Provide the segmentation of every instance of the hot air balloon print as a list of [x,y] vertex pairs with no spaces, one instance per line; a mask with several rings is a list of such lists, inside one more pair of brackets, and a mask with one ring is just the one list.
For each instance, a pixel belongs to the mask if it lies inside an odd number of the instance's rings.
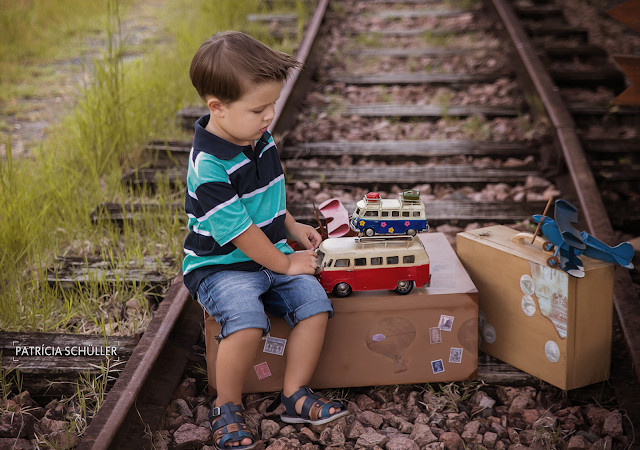
[[407,360],[402,359],[402,356],[408,347],[413,341],[416,335],[416,328],[409,320],[398,317],[390,317],[381,320],[372,325],[367,333],[367,347],[374,352],[385,356],[394,360],[394,373],[401,373],[408,370]]

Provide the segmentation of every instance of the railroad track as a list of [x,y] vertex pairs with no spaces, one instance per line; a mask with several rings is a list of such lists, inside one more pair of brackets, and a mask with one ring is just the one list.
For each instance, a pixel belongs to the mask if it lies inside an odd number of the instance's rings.
[[[559,7],[547,2],[510,4],[505,0],[486,0],[483,5],[453,7],[429,0],[379,0],[339,5],[327,12],[328,0],[320,0],[297,55],[308,68],[286,84],[272,128],[279,144],[287,176],[289,209],[298,220],[314,223],[313,203],[337,195],[350,210],[365,191],[376,190],[392,195],[399,189],[421,186],[431,224],[463,227],[473,222],[515,224],[543,211],[547,198],[560,193],[580,207],[581,228],[609,244],[618,241],[616,230],[638,235],[637,140],[628,129],[638,124],[639,109],[606,107],[609,99],[625,87],[621,73],[606,64],[606,55],[586,41],[586,31],[564,24]],[[184,350],[201,324],[200,313],[178,278],[100,411],[93,420],[78,448],[143,448],[145,426],[155,429],[186,364]],[[123,182],[151,186],[160,175],[179,187],[185,178],[190,142],[152,142],[147,149],[155,166],[125,174]],[[625,343],[633,367],[640,367],[640,319],[633,308],[636,297],[628,271],[616,270],[615,304]],[[95,213],[94,220],[135,220],[140,205],[105,205]],[[178,119],[190,129],[203,111],[198,107],[181,110]],[[630,380],[613,378],[618,395],[630,400],[636,393],[622,386]],[[529,379],[508,369],[500,380]],[[478,373],[490,380],[487,362]]]

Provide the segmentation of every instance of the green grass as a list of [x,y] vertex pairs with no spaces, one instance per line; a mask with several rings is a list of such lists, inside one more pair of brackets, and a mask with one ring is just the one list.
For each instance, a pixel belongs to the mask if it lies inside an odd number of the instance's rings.
[[[31,159],[12,159],[10,134],[5,137],[6,157],[0,160],[0,330],[11,330],[96,332],[108,323],[123,320],[112,311],[119,310],[128,299],[145,296],[146,286],[128,286],[123,282],[112,285],[97,280],[85,288],[66,291],[48,288],[45,269],[51,266],[55,255],[100,256],[121,263],[168,256],[175,259],[175,275],[179,272],[186,226],[179,213],[173,213],[170,204],[183,201],[185,189],[161,183],[154,189],[127,187],[120,182],[123,171],[144,163],[144,144],[153,139],[188,139],[176,124],[175,115],[182,106],[202,104],[188,78],[188,69],[192,56],[203,41],[217,31],[246,28],[244,19],[248,13],[263,12],[257,0],[217,0],[213,2],[162,1],[163,38],[157,46],[147,48],[142,56],[129,63],[122,63],[122,56],[132,51],[120,34],[121,18],[131,3],[114,0],[103,2],[80,2],[59,0],[61,14],[51,12],[47,1],[19,2],[0,0],[6,32],[12,35],[11,43],[0,43],[1,64],[12,67],[1,80],[13,97],[14,108],[19,112],[21,98],[37,94],[39,88],[20,88],[21,77],[16,67],[32,63],[37,65],[60,56],[57,50],[61,42],[72,42],[78,33],[100,33],[107,43],[100,56],[91,63],[92,80],[84,86],[77,86],[79,95],[74,106],[53,129],[46,141],[30,152]],[[141,220],[124,224],[122,229],[110,224],[93,224],[90,219],[91,212],[103,202],[130,203],[156,203],[157,212],[143,211]],[[143,327],[150,317],[125,315],[129,323],[116,326],[124,335]],[[267,44],[280,50],[291,52],[296,42],[289,40],[278,43],[271,41],[263,29],[254,29],[254,33]],[[48,16],[61,34],[30,29],[41,27]],[[82,22],[85,13],[96,19],[103,18],[101,28]],[[296,8],[304,19],[306,10],[298,3]],[[22,39],[14,39],[18,30],[24,30]],[[28,3],[33,12],[20,7]],[[285,8],[277,3],[273,8]]]

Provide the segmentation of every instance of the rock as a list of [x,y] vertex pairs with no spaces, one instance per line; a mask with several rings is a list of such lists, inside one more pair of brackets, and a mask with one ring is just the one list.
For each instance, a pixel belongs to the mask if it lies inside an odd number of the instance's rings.
[[592,444],[588,439],[583,436],[576,434],[570,438],[568,443],[567,450],[589,450]]
[[513,444],[508,447],[508,450],[527,450],[527,448],[525,445],[518,443],[517,444]]
[[196,382],[195,378],[186,378],[180,383],[173,393],[172,400],[179,399],[185,399],[189,397],[196,397]]
[[612,445],[612,439],[609,435],[604,438],[600,439],[591,445],[590,450],[610,450],[613,448]]
[[280,427],[278,423],[272,420],[268,419],[263,419],[260,424],[261,436],[262,440],[267,440],[277,435],[280,431]]
[[347,432],[347,438],[350,439],[356,439],[361,435],[363,434],[365,430],[363,426],[359,421],[355,420],[354,420]]
[[319,439],[321,444],[328,447],[330,446],[334,447],[344,445],[346,441],[345,436],[346,422],[338,423],[333,427],[331,428],[326,428],[321,434]]
[[497,395],[499,400],[506,406],[510,406],[513,400],[517,397],[523,395],[533,399],[536,397],[536,391],[534,387],[528,386],[522,388],[518,387],[499,386],[497,390]]
[[486,448],[491,450],[495,447],[498,436],[496,433],[492,432],[486,432],[483,437],[483,444]]
[[442,429],[432,426],[430,426],[430,428],[433,434],[439,439],[441,435],[446,431]]
[[540,418],[534,423],[534,428],[551,428],[556,429],[558,420],[557,417],[549,412],[544,412]]
[[33,434],[34,430],[35,418],[29,414],[11,413],[0,415],[0,437],[12,438],[21,437],[26,437],[29,435]]
[[292,425],[286,425],[286,426],[280,429],[279,435],[285,437],[287,437],[296,432],[296,428]]
[[125,305],[126,309],[130,309],[140,311],[144,311],[149,308],[148,307],[148,303],[146,299],[144,298],[138,297],[134,297],[125,303]]
[[487,408],[491,408],[495,405],[496,401],[489,396],[486,392],[482,391],[477,391],[470,399],[470,403],[474,404],[474,405]]
[[204,405],[200,405],[196,407],[195,412],[194,419],[194,423],[199,426],[204,423],[207,427],[209,423],[208,416],[210,409],[210,408]]
[[35,448],[33,444],[29,440],[21,438],[0,438],[0,450],[34,450]]
[[[482,442],[482,435],[480,435],[480,442],[478,442],[478,437],[477,439],[478,434],[479,422],[477,421],[473,421],[466,425],[464,430],[461,436],[463,440],[467,443],[480,443]],[[469,427],[470,423],[474,426]]]
[[266,450],[299,450],[300,446],[300,443],[297,439],[282,438],[275,440],[272,444],[268,446]]
[[598,440],[598,435],[595,434],[590,432],[584,431],[578,431],[576,434],[584,437],[592,444]]
[[66,425],[67,427],[67,422],[59,420],[54,420],[50,419],[45,416],[36,424],[35,423],[35,428],[39,433],[44,434],[48,434],[61,431],[65,431]]
[[400,417],[393,415],[392,414],[389,420],[390,425],[394,427],[402,433],[409,434],[413,431],[414,425]]
[[153,434],[152,439],[152,448],[155,450],[169,450],[172,441],[170,433],[168,430],[161,430]]
[[79,437],[75,434],[70,432],[64,431],[59,431],[43,436],[49,444],[50,443],[51,447],[60,450],[65,450],[72,449],[78,445],[79,441]]
[[[302,427],[299,433],[307,437],[311,442],[315,443],[319,440],[317,435],[310,429],[306,427]],[[329,428],[325,428],[326,429],[322,431],[324,432]]]
[[445,426],[447,419],[445,415],[440,413],[437,413],[433,415],[433,417],[429,423],[431,425],[435,426],[439,428],[443,428]]
[[525,395],[519,395],[514,398],[511,402],[509,410],[509,414],[521,414],[526,409],[535,408],[535,402],[532,397]]
[[462,434],[464,430],[464,425],[458,420],[454,419],[450,419],[446,421],[446,427],[451,431],[455,431],[459,434]]
[[540,417],[540,412],[536,409],[524,409],[521,414],[523,421],[529,425],[533,425]]
[[174,442],[175,444],[173,448],[175,450],[184,450],[202,446],[212,438],[212,433],[208,428],[200,427],[190,423],[186,423],[176,430],[173,436]]
[[622,437],[624,433],[622,423],[622,417],[621,413],[617,411],[613,411],[605,418],[604,423],[602,427],[602,434],[610,436],[615,439],[618,439]]
[[356,402],[361,411],[369,410],[369,411],[380,407],[380,405],[378,404],[372,399],[366,395],[362,394],[356,397]]
[[419,450],[419,446],[414,441],[409,438],[403,436],[399,436],[391,439],[386,443],[385,448],[388,450]]
[[591,425],[596,425],[602,427],[606,418],[610,413],[610,411],[603,408],[596,407],[591,409],[587,414],[587,419]]
[[517,432],[514,428],[509,427],[507,430],[508,435],[508,439],[512,442],[511,443],[515,444],[519,443],[519,436]]
[[442,442],[436,442],[429,444],[424,447],[425,450],[446,450],[446,447],[444,443]]
[[501,440],[497,442],[495,446],[495,450],[505,450],[507,447],[504,441]]
[[421,423],[416,423],[410,435],[410,439],[414,440],[421,448],[425,446],[434,442],[438,441],[438,438],[434,435],[429,426]]
[[14,402],[22,408],[29,407],[29,408],[38,407],[37,403],[32,400],[28,391],[24,391],[19,394],[15,395],[12,399],[13,403]]
[[389,402],[390,398],[388,394],[385,390],[377,390],[373,395],[374,397],[379,403],[384,404]]
[[524,445],[529,446],[531,445],[535,437],[535,431],[533,430],[524,430],[519,433],[519,442]]
[[500,424],[500,423],[495,422],[491,424],[491,429],[501,438],[508,438],[509,435],[507,429]]
[[446,450],[464,450],[464,446],[463,442],[461,438],[458,433],[452,432],[445,432],[440,436],[439,440],[445,444]]
[[368,448],[372,448],[375,446],[381,447],[389,441],[389,438],[386,436],[377,432],[372,427],[368,427],[364,429],[364,432],[357,438],[356,445],[361,447]]
[[170,407],[169,405],[170,410],[185,418],[189,419],[189,421],[193,421],[193,415],[186,401],[182,398],[177,398],[171,402]]
[[364,411],[356,415],[356,419],[365,427],[372,427],[376,429],[380,428],[383,422],[383,418],[378,414],[371,411]]

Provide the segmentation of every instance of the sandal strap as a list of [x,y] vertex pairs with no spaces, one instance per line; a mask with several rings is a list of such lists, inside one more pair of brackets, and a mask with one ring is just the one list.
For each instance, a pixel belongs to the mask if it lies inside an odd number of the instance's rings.
[[[225,443],[229,441],[234,442],[239,442],[246,438],[254,440],[253,436],[248,432],[248,428],[241,414],[243,407],[240,405],[235,405],[232,403],[227,403],[217,407],[212,408],[209,413],[209,419],[210,427],[214,435],[214,439],[218,447],[224,447]],[[213,423],[213,418],[218,416],[220,417]]]
[[303,405],[303,418],[304,416],[304,409],[307,402],[308,398],[314,395],[313,391],[309,387],[303,386],[297,391],[289,397],[285,396],[283,391],[281,391],[281,402],[285,407],[288,415],[293,416],[297,416],[295,409],[295,405],[301,397],[308,396]]

